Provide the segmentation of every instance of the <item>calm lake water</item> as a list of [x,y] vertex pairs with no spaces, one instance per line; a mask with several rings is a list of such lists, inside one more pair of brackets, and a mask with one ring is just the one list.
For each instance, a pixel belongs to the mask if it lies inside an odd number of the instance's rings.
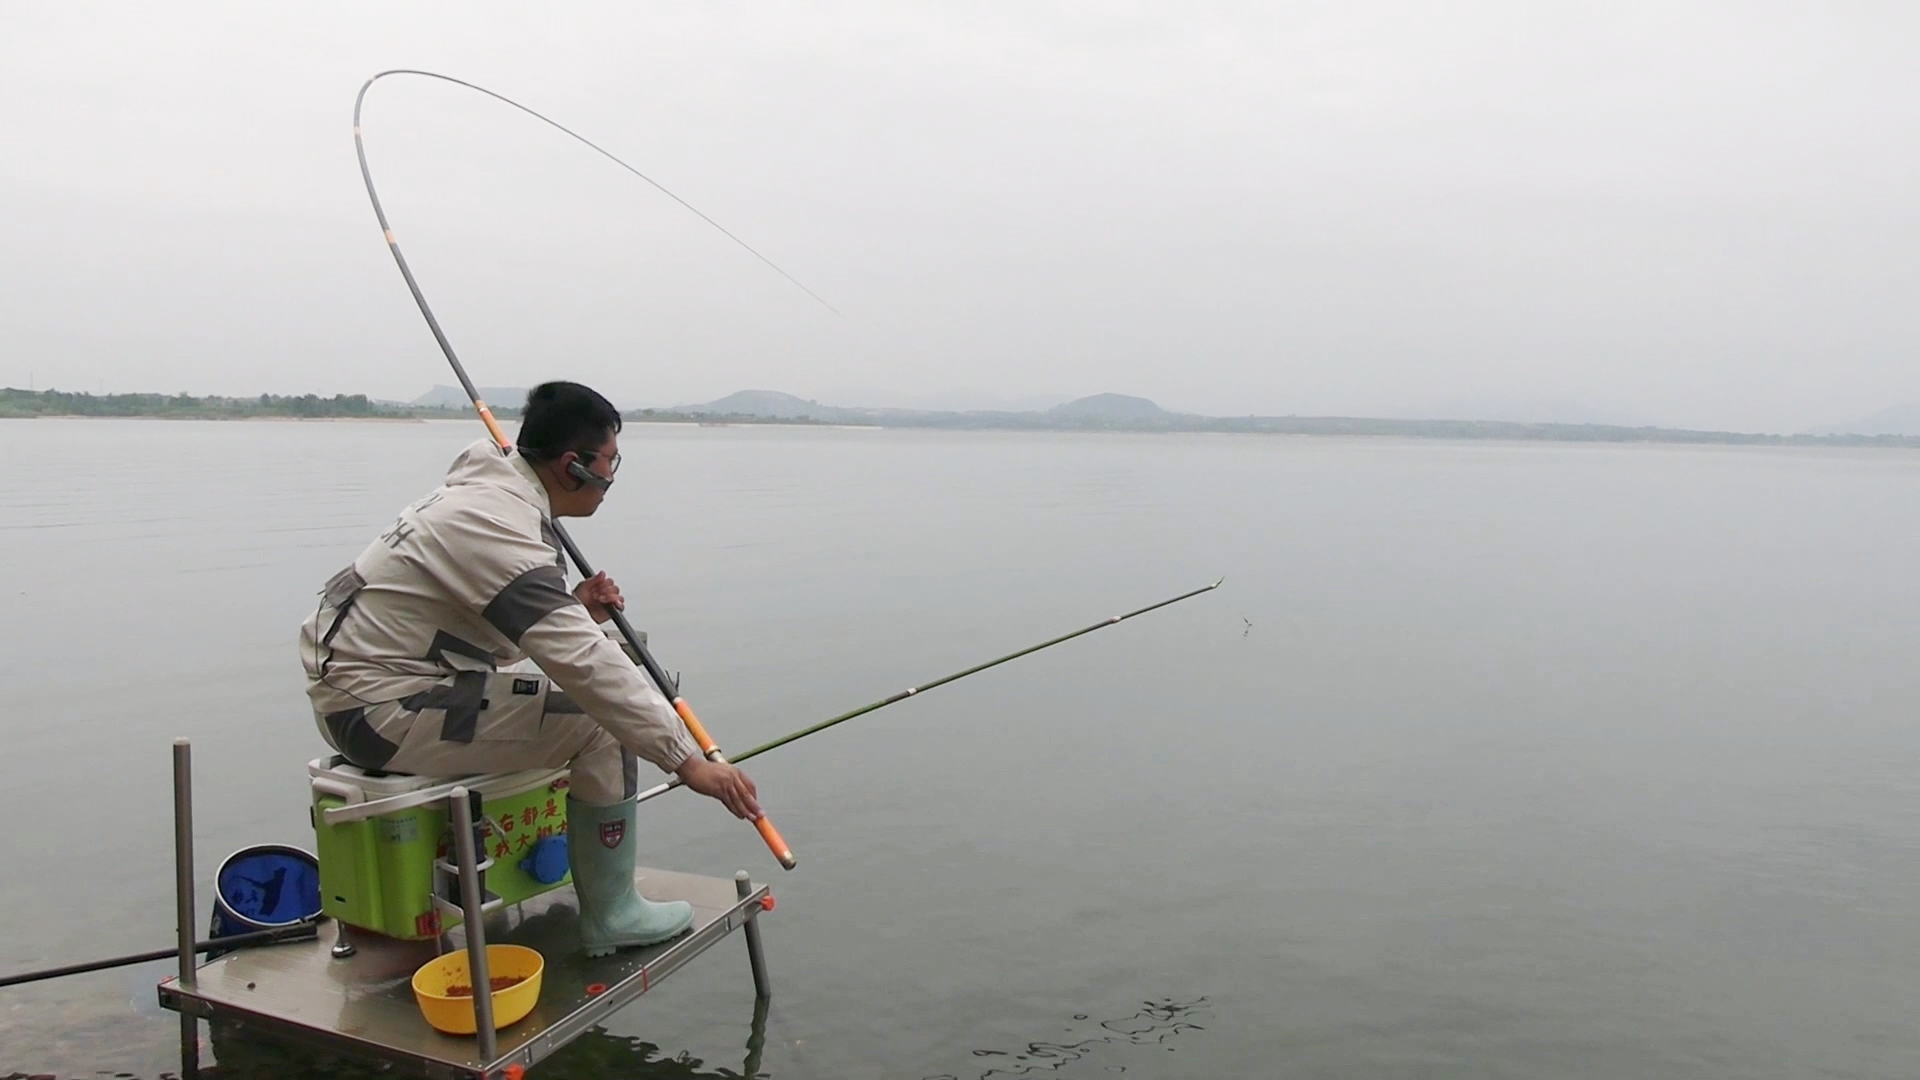
[[[1920,1067],[1920,663],[1920,454],[1879,451],[633,426],[622,439],[626,465],[606,509],[574,535],[623,586],[636,621],[725,746],[745,747],[937,676],[1226,576],[1221,590],[948,686],[757,759],[749,768],[802,865],[782,875],[754,834],[706,800],[677,794],[642,809],[642,861],[692,872],[771,879],[781,904],[764,926],[776,998],[761,1019],[738,943],[708,954],[535,1077],[1246,1077],[1911,1077]],[[477,424],[0,421],[1,973],[172,944],[169,742],[194,739],[201,890],[226,851],[273,840],[310,846],[304,762],[323,753],[304,700],[294,634],[322,582],[440,476]],[[158,1076],[179,1071],[175,1016],[156,1007],[157,964],[0,991],[0,1073]],[[210,1051],[224,1076],[363,1076],[264,1043]]]

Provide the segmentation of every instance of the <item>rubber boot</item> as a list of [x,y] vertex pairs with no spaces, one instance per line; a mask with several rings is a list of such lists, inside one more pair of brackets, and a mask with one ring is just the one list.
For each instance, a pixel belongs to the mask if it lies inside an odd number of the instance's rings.
[[568,861],[579,903],[582,944],[587,957],[605,956],[620,948],[658,944],[688,930],[694,920],[691,905],[682,901],[658,903],[645,899],[634,889],[636,801],[630,800],[608,806],[585,803],[568,797]]

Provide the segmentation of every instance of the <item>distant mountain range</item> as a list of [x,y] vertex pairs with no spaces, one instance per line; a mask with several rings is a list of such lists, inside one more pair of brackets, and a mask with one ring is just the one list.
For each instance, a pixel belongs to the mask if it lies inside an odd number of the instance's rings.
[[682,405],[666,411],[679,414],[717,417],[734,416],[773,420],[785,419],[832,423],[868,423],[909,420],[925,422],[943,417],[988,419],[999,417],[1053,418],[1059,420],[1166,422],[1184,415],[1172,413],[1143,398],[1111,393],[1091,395],[1042,410],[948,410],[844,407],[828,405],[779,391],[746,389],[709,402]]
[[1826,435],[1851,435],[1872,436],[1879,435],[1920,436],[1920,403],[1910,403],[1884,409],[1852,421],[1813,429],[1813,434]]
[[1149,399],[1114,393],[1095,394],[1041,410],[986,410],[952,411],[833,406],[776,390],[743,390],[716,400],[661,409],[632,410],[626,414],[636,420],[699,420],[706,423],[771,422],[980,429],[1246,433],[1568,441],[1704,443],[1775,445],[1880,445],[1920,447],[1920,437],[1842,433],[1785,435],[1677,429],[1615,423],[1339,417],[1255,416],[1219,417],[1168,411]]
[[[1617,424],[1316,416],[1211,416],[1171,412],[1144,398],[1112,393],[1097,394],[1041,409],[952,411],[831,406],[778,391],[748,390],[713,401],[667,409],[628,409],[622,413],[630,422],[841,424],[881,427],[1063,431],[1191,432],[1585,442],[1639,442],[1920,448],[1920,405],[1891,409],[1822,432],[1787,435],[1693,430]],[[0,388],[0,419],[71,416],[166,417],[185,419],[243,419],[252,417],[353,418],[374,420],[433,419],[467,414],[470,403],[458,388],[439,386],[409,403],[387,402],[356,394],[196,398],[188,395],[132,394],[95,395]],[[526,392],[518,388],[481,388],[480,392],[501,420],[517,420]]]
[[[670,407],[622,410],[627,419],[640,422],[785,423],[960,429],[1245,433],[1548,441],[1706,443],[1776,445],[1867,445],[1920,447],[1920,405],[1890,409],[1852,423],[1803,434],[1785,435],[1678,429],[1617,422],[1523,419],[1476,420],[1318,416],[1214,416],[1173,412],[1146,398],[1103,392],[1040,409],[980,409],[958,410],[835,406],[777,390],[748,389],[710,401]],[[470,404],[459,387],[438,386],[399,408],[465,410]],[[491,408],[504,419],[515,418],[525,397],[525,388],[480,388]],[[1568,407],[1547,415],[1578,416],[1583,413]]]

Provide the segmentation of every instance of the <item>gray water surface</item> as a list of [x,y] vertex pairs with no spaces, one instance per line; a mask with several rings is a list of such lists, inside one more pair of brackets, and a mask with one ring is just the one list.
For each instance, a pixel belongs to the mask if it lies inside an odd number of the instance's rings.
[[[1222,590],[931,692],[765,756],[748,767],[802,865],[782,875],[751,830],[685,792],[644,808],[642,861],[688,871],[772,879],[780,905],[765,927],[776,998],[758,1029],[744,956],[733,945],[710,954],[535,1076],[1009,1077],[1016,1076],[1910,1077],[1920,1065],[1911,1005],[1920,995],[1920,620],[1920,454],[1883,451],[632,426],[612,500],[574,536],[624,587],[633,617],[724,744],[738,749],[983,660],[1226,576]],[[323,753],[302,694],[294,634],[322,582],[441,475],[475,424],[0,421],[0,792],[0,972],[171,944],[169,740],[194,739],[202,897],[220,856],[255,842],[310,844],[304,762]],[[155,1076],[180,1070],[173,1017],[155,1005],[156,964],[0,991],[0,1073]],[[362,1076],[268,1044],[225,1044],[209,1054],[228,1076]]]

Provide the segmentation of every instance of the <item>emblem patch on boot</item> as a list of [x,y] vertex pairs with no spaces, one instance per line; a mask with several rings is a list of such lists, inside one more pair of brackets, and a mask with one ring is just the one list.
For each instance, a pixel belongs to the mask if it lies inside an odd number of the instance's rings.
[[604,847],[611,849],[617,848],[623,842],[625,826],[624,821],[602,822],[599,827],[599,838]]

